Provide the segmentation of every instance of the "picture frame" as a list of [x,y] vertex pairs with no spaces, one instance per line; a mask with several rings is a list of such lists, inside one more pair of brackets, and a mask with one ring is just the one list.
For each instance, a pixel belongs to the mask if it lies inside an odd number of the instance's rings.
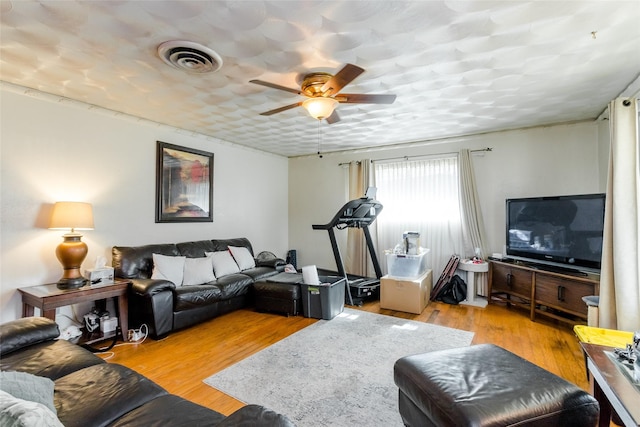
[[213,222],[213,192],[214,154],[209,152],[180,146],[160,141],[157,141],[156,178],[156,223],[199,222]]

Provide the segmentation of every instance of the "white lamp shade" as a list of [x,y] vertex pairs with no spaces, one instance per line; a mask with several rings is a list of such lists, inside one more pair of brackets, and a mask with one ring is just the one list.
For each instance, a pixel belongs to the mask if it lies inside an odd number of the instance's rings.
[[77,202],[56,202],[54,206],[49,227],[51,229],[63,229],[94,230],[94,223],[92,209],[92,205],[89,203]]
[[332,114],[334,110],[337,106],[339,102],[333,98],[325,97],[316,97],[305,100],[301,105],[307,110],[310,115],[316,119],[320,120],[328,118]]

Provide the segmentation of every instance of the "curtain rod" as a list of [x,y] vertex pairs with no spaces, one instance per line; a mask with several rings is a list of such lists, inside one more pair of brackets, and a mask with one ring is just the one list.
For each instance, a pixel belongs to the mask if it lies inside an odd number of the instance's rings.
[[[458,154],[458,152],[446,152],[444,153],[438,153],[426,155],[400,156],[402,157],[387,158],[371,160],[371,162],[395,160],[408,160],[412,158],[422,157],[427,156],[440,156],[445,155]],[[470,150],[470,152],[490,152],[493,150],[492,147],[488,147],[480,149]],[[354,163],[359,164],[361,161],[355,161],[353,162],[343,162],[338,164],[338,166],[349,165],[347,164]]]

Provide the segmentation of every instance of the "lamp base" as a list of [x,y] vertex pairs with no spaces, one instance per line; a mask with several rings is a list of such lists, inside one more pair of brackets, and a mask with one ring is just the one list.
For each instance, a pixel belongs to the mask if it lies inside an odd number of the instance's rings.
[[79,288],[85,285],[88,280],[80,274],[80,267],[87,254],[88,250],[87,245],[81,241],[82,234],[72,232],[64,235],[64,240],[56,247],[56,255],[63,267],[63,276],[58,280],[57,287],[60,289],[74,289]]
[[57,283],[57,288],[62,290],[71,289],[76,289],[84,286],[87,284],[88,280],[83,277],[79,277],[77,278],[68,279],[66,278],[61,278]]

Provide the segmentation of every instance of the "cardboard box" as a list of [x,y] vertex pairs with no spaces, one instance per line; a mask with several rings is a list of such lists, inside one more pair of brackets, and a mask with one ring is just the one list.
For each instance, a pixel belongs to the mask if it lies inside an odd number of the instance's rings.
[[422,312],[429,302],[432,288],[432,270],[429,269],[420,277],[413,279],[399,279],[388,276],[383,276],[380,281],[380,308],[418,314]]

